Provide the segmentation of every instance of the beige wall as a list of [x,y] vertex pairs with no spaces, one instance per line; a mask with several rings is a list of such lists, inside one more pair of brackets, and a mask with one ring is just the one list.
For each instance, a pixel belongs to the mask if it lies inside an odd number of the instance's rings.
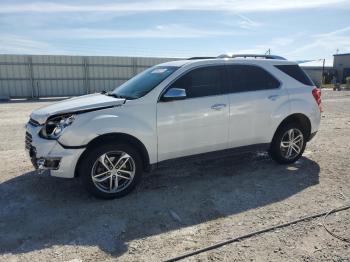
[[[301,65],[301,67],[309,76],[315,84],[316,86],[320,86],[322,82],[322,71],[323,71],[322,67],[302,67]],[[332,71],[334,69],[331,67],[325,67],[324,70],[325,73]]]
[[322,68],[304,68],[302,67],[303,70],[307,73],[314,83],[318,86],[320,86],[322,81]]
[[0,55],[0,98],[24,98],[70,96],[80,95],[97,92],[104,90],[108,91],[113,89],[147,68],[157,64],[177,59],[171,58],[131,57],[110,57],[88,56],[21,55]]

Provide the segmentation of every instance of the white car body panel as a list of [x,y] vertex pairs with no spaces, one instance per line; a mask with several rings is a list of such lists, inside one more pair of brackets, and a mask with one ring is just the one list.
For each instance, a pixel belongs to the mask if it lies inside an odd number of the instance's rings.
[[[227,95],[220,95],[218,96],[202,97],[198,99],[188,99],[170,102],[159,102],[157,108],[158,149],[158,161],[159,161],[207,152],[225,149],[228,147],[228,106]],[[222,105],[222,109],[212,109],[216,105]]]
[[65,178],[74,178],[75,168],[79,158],[85,149],[68,149],[64,148],[55,140],[50,140],[41,138],[38,134],[42,126],[35,127],[27,123],[26,127],[26,131],[32,135],[32,145],[36,150],[36,156],[39,160],[39,158],[54,158],[58,157],[61,158],[59,169],[55,170],[50,170],[51,175],[53,176]]
[[299,113],[304,114],[308,117],[311,123],[311,133],[317,132],[319,128],[321,117],[320,110],[314,98],[311,93],[313,88],[309,86],[305,86],[302,88],[292,88],[288,89],[290,100],[291,110],[291,114]]
[[[27,131],[33,138],[32,144],[36,149],[37,157],[58,157],[62,159],[58,170],[51,170],[51,175],[62,177],[74,177],[75,168],[80,157],[90,142],[101,135],[122,133],[132,136],[141,142],[147,150],[150,165],[165,160],[202,153],[243,146],[264,143],[270,143],[275,132],[282,121],[291,114],[298,113],[306,115],[311,123],[311,134],[319,129],[320,117],[319,108],[312,94],[313,87],[304,85],[275,68],[274,64],[295,64],[291,62],[265,59],[250,60],[246,59],[214,59],[212,60],[187,60],[164,63],[163,66],[179,66],[179,69],[143,97],[133,100],[126,100],[99,94],[94,94],[70,99],[36,110],[31,114],[31,118],[41,125],[35,127],[27,123]],[[176,79],[188,71],[201,66],[226,64],[252,64],[260,66],[275,76],[281,83],[280,88],[276,89],[237,93],[181,100],[169,102],[160,102],[159,98],[167,87]],[[65,129],[57,140],[42,139],[38,134],[40,130],[50,116],[68,113],[75,114],[75,121]],[[215,105],[226,105],[217,110],[211,107]],[[89,112],[80,113],[89,109]]]
[[[280,123],[289,115],[290,111],[289,99],[288,94],[281,80],[277,78],[280,82],[280,87],[277,89],[271,89],[255,91],[232,93],[228,94],[230,107],[229,140],[229,147],[231,148],[256,144],[270,143],[275,131]],[[259,66],[273,75],[274,68],[271,63],[261,62],[257,64],[252,61],[244,61],[236,62],[231,60],[226,63],[229,65],[239,64]]]
[[[230,119],[229,142],[230,147],[236,147],[255,144],[270,143],[276,129],[272,128],[274,126],[278,126],[281,121],[289,114],[288,95],[284,89],[280,88],[275,90],[267,90],[239,93],[229,94],[230,106]],[[270,100],[271,95],[272,97],[279,96],[274,100]]]
[[88,110],[94,108],[112,106],[121,105],[124,101],[124,99],[118,99],[100,94],[89,94],[91,95],[86,95],[78,97],[72,98],[59,102],[54,103],[50,105],[36,110],[31,113],[31,118],[35,120],[41,124],[44,124],[48,117],[52,115],[62,114],[84,110]]

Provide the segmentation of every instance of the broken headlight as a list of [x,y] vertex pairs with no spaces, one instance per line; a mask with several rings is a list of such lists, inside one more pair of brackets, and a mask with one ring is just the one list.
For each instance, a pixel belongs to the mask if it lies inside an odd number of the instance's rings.
[[75,119],[75,115],[70,114],[68,115],[63,115],[51,118],[49,118],[44,126],[41,130],[40,132],[40,136],[47,139],[57,139],[62,134],[63,130],[69,126],[73,123]]

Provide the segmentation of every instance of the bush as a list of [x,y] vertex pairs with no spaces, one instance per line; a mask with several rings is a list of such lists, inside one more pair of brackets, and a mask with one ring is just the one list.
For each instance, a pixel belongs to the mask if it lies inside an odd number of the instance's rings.
[[350,76],[346,77],[346,87],[349,88],[350,88]]

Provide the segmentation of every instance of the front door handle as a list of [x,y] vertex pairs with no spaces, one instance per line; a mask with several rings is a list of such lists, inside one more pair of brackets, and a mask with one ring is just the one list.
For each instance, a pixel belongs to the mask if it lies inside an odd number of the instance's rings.
[[280,96],[278,95],[271,95],[267,97],[269,98],[268,99],[273,101],[278,99]]
[[211,109],[216,110],[220,110],[226,107],[226,104],[215,104],[211,106]]

